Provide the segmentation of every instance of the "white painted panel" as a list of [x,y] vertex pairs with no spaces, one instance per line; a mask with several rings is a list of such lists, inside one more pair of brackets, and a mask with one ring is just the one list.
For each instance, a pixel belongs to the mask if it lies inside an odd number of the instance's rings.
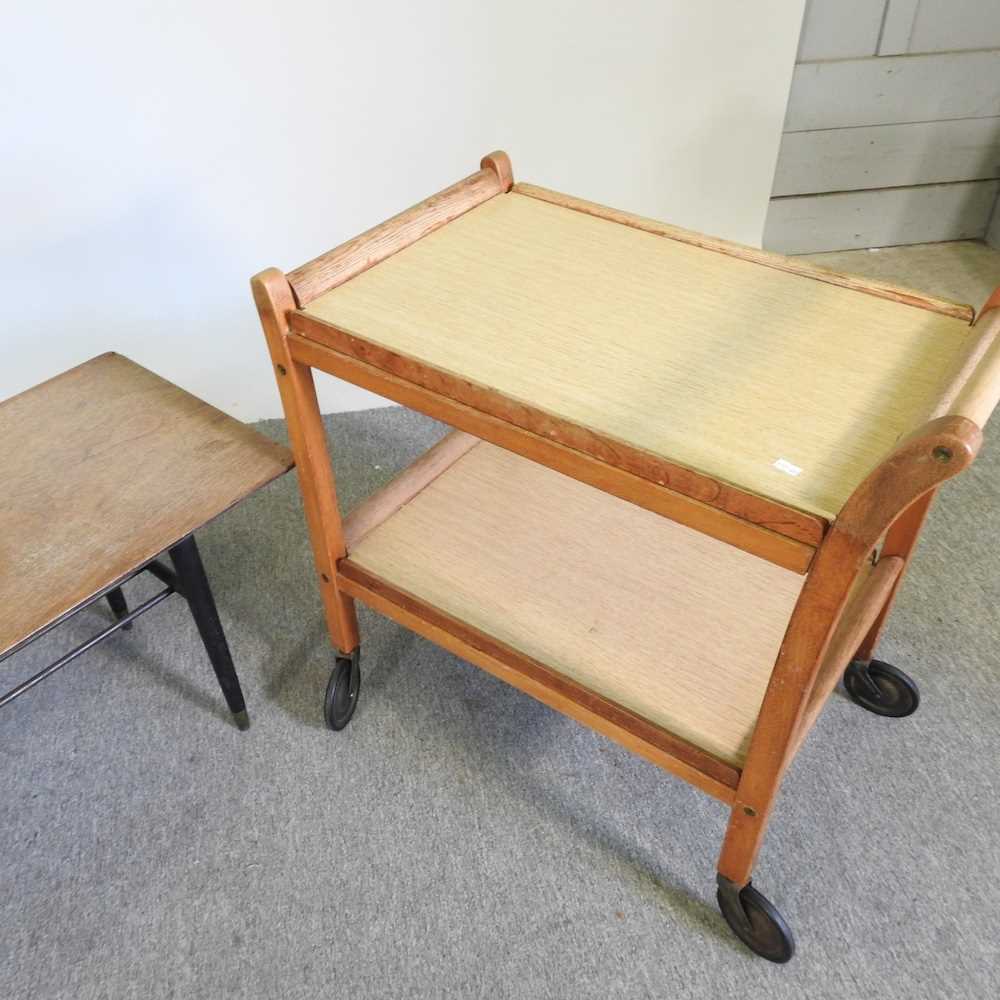
[[916,16],[919,0],[888,0],[878,52],[882,56],[908,53],[910,38]]
[[919,0],[907,51],[912,53],[1000,47],[1000,2],[996,0]]
[[985,234],[990,211],[1000,182],[993,180],[952,184],[779,198],[772,200],[765,230],[764,248],[786,253],[804,253],[961,239],[980,238]]
[[795,67],[785,127],[786,131],[796,131],[1000,115],[1000,50],[876,58],[800,64]]
[[785,133],[781,146],[773,191],[776,196],[902,186],[1000,177],[1000,117]]
[[798,56],[798,61],[850,58],[875,55],[886,0],[807,0]]
[[[337,0],[92,0],[34,0],[5,5],[0,109],[3,277],[13,292],[4,296],[0,398],[105,350],[117,349],[243,419],[278,415],[281,408],[248,287],[248,276],[267,265],[293,267],[478,168],[480,155],[501,145],[512,154],[515,176],[752,244],[762,236],[804,0],[667,0],[614,6],[605,0],[511,0],[505,4]],[[374,397],[322,378],[320,403],[328,410],[373,405]]]
[[1000,249],[1000,196],[994,203],[993,210],[986,234],[986,241],[992,246]]

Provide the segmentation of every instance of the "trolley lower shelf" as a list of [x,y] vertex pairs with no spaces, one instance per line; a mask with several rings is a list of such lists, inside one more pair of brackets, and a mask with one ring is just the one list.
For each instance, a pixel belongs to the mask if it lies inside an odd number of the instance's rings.
[[351,566],[534,660],[737,769],[742,764],[772,667],[804,578],[481,441],[397,511],[367,533],[349,552]]

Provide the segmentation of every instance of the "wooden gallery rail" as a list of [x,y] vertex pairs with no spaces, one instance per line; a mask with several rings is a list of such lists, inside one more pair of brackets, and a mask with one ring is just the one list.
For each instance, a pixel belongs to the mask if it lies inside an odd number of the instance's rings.
[[[288,422],[335,659],[324,708],[329,727],[340,730],[354,714],[360,680],[356,599],[728,803],[731,815],[718,863],[718,902],[729,925],[750,948],[774,962],[792,957],[793,936],[775,907],[751,885],[751,874],[783,774],[839,680],[853,700],[880,716],[908,716],[919,703],[914,681],[872,655],[937,487],[972,463],[1000,391],[1000,312],[995,295],[977,318],[970,307],[682,230],[526,184],[514,184],[507,155],[496,152],[473,175],[287,275],[270,268],[251,281]],[[311,372],[315,367],[443,421],[456,430],[342,521]]]

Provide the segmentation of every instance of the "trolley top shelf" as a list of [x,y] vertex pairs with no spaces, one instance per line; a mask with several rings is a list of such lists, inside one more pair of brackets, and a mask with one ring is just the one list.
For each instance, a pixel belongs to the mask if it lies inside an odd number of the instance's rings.
[[[488,412],[713,505],[712,490],[733,487],[742,494],[766,498],[801,514],[802,520],[834,520],[849,495],[900,439],[931,417],[954,383],[976,341],[969,308],[892,290],[889,294],[851,288],[851,279],[785,270],[763,253],[758,261],[672,236],[669,228],[622,215],[623,222],[588,214],[585,202],[569,208],[541,190],[520,185],[492,198],[306,304],[293,330],[323,340],[323,328],[349,340],[355,357],[427,385]],[[688,485],[685,470],[693,470],[698,488]],[[327,345],[344,350],[343,338]]]

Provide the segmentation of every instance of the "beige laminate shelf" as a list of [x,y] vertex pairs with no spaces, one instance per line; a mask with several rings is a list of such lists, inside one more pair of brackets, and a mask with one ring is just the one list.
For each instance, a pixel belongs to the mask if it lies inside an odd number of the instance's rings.
[[478,443],[392,516],[364,536],[350,551],[350,560],[383,580],[563,674],[727,762],[741,766],[772,667],[804,577],[485,443]]
[[704,249],[513,192],[492,199],[308,304],[305,311],[360,337],[569,422],[752,492],[831,520],[852,491],[899,439],[929,417],[970,344],[970,328],[963,320]]

